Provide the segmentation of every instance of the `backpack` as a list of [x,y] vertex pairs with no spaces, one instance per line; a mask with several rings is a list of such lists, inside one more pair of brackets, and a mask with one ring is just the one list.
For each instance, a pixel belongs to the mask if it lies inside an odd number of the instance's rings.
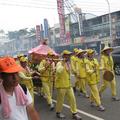
[[[20,84],[20,85],[22,88],[25,94],[27,94],[27,88],[25,84]],[[0,105],[1,103],[1,97],[0,99]]]

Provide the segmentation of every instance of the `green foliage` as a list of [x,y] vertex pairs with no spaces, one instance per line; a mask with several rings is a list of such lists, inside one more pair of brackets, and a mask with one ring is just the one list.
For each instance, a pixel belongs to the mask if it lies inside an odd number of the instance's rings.
[[25,29],[21,29],[17,31],[9,31],[8,34],[9,39],[19,39],[20,36],[24,36],[28,34],[32,34],[35,33],[35,29],[33,28],[32,27],[29,31],[28,28],[23,28]]

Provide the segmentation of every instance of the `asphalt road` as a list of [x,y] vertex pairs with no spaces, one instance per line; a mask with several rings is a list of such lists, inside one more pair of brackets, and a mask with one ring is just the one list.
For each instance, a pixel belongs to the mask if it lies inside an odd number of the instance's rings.
[[[82,96],[78,96],[78,93],[75,93],[77,103],[78,113],[82,116],[83,120],[120,120],[120,101],[113,102],[111,99],[111,92],[109,87],[103,94],[102,97],[102,103],[106,109],[107,110],[103,112],[97,111],[95,107],[91,107],[89,101],[89,99],[85,98]],[[42,97],[38,95],[35,95],[35,106],[37,110],[39,113],[41,120],[58,120],[60,119],[56,118],[55,109],[54,111],[50,111],[46,101],[45,98]],[[64,120],[72,120],[71,113],[69,109],[69,107],[67,103],[67,101],[65,101],[65,104],[63,108],[63,112],[66,116],[66,119]],[[117,94],[120,99],[120,76],[116,76],[117,86]],[[55,100],[56,98],[56,94],[54,91],[53,99]],[[89,88],[88,91],[89,93]]]

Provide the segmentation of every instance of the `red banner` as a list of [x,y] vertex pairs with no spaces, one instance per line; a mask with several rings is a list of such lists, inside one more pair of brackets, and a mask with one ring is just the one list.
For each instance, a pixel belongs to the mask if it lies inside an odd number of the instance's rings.
[[62,0],[57,0],[57,5],[59,17],[60,27],[60,41],[61,39],[60,43],[63,44],[66,42],[65,39],[65,19],[64,6],[64,1]]
[[41,41],[40,30],[40,25],[36,25],[36,38],[40,44]]

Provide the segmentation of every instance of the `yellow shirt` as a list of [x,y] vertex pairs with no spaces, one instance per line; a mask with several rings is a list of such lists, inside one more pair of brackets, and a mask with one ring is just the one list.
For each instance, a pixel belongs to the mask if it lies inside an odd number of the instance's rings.
[[101,69],[104,70],[108,70],[113,71],[114,64],[113,59],[111,55],[110,56],[102,55],[101,58]]
[[74,56],[73,56],[71,58],[70,64],[71,62],[71,70],[73,74],[76,74],[77,71],[76,70],[77,65],[76,67],[78,59],[78,57]]
[[23,84],[25,84],[29,90],[34,87],[33,86],[32,77],[25,71],[23,71],[18,73],[20,78],[21,78],[21,79],[20,83]]
[[86,78],[86,67],[87,59],[85,58],[81,59],[80,58],[77,62],[77,76],[82,79],[82,78]]
[[89,60],[87,61],[86,68],[87,76],[87,80],[88,84],[97,84],[98,83],[100,79],[100,75],[99,64],[98,60],[94,58],[95,59]]
[[55,84],[56,88],[67,88],[71,87],[70,78],[70,68],[67,68],[67,64],[65,62],[61,61],[57,63],[56,68],[56,79]]
[[38,71],[39,71],[42,77],[41,78],[42,81],[45,82],[49,82],[51,73],[51,64],[49,64],[46,60],[42,60],[39,65],[38,67]]

